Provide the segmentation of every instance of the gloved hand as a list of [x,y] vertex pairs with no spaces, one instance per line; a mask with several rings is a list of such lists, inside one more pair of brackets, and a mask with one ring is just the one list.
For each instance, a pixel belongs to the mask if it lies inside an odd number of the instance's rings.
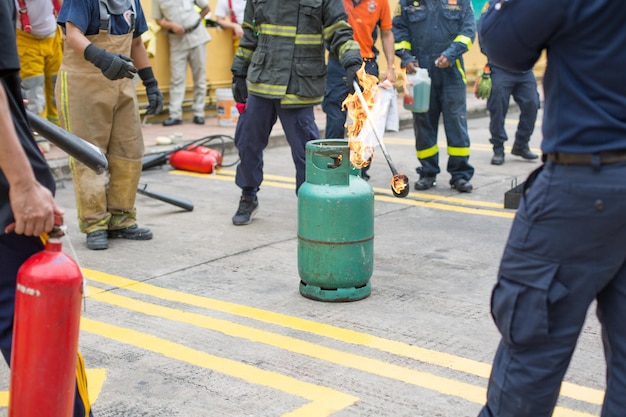
[[102,71],[102,72],[109,80],[116,80],[124,78],[132,79],[137,70],[132,64],[133,60],[125,55],[110,53],[92,43],[85,48],[84,53],[85,59],[91,62]]
[[358,78],[357,73],[361,68],[363,64],[352,64],[346,68],[346,84],[350,95],[355,93],[355,88],[353,82],[356,81],[360,88],[363,89],[359,82]]
[[147,67],[138,71],[138,73],[143,82],[143,83],[146,88],[146,93],[149,103],[145,115],[157,115],[161,113],[163,109],[163,96],[158,87],[158,83],[154,75],[151,67]]
[[478,72],[476,81],[474,87],[474,94],[476,98],[483,99],[488,99],[490,95],[492,87],[491,73],[491,69],[489,65],[485,65],[484,69]]
[[234,75],[232,83],[232,91],[234,100],[238,103],[246,103],[248,96],[248,91],[246,82],[246,78],[242,76]]

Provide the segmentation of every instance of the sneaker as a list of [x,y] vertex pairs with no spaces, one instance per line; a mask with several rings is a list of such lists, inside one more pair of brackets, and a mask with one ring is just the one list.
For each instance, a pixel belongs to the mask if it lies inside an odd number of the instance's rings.
[[152,239],[153,235],[150,229],[145,228],[141,228],[136,224],[123,229],[109,230],[108,233],[108,238],[121,238],[133,240],[148,240]]
[[98,230],[90,233],[87,233],[86,240],[87,245],[88,249],[93,250],[103,250],[108,249],[108,245],[107,230]]
[[425,177],[420,178],[415,184],[415,189],[418,190],[426,190],[431,188],[437,185],[435,177],[423,176]]
[[232,217],[232,221],[234,225],[246,225],[251,223],[253,217],[258,210],[258,200],[255,196],[254,198],[246,196],[241,196],[238,209],[234,216]]
[[468,181],[462,178],[455,180],[451,185],[451,187],[462,193],[470,193],[473,189],[473,188],[472,184]]
[[498,151],[500,152],[494,152],[494,154],[491,160],[491,164],[494,165],[501,165],[504,163],[505,159],[505,155],[503,151]]
[[511,154],[514,155],[522,157],[524,159],[529,160],[533,160],[538,159],[538,155],[530,151],[531,150],[527,147],[516,147],[514,146],[511,151]]

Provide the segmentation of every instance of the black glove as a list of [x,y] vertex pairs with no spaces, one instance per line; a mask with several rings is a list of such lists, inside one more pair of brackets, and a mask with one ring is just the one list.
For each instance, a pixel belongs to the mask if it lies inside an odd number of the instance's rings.
[[161,113],[163,109],[163,96],[158,87],[158,83],[154,75],[151,67],[147,67],[137,71],[146,89],[146,93],[149,103],[149,105],[146,110],[146,115],[157,115]]
[[133,60],[125,55],[110,53],[103,49],[102,49],[91,43],[84,51],[84,55],[85,59],[91,62],[102,71],[102,72],[109,80],[116,80],[124,78],[132,79],[137,70],[132,64]]
[[232,90],[233,96],[235,101],[239,103],[246,103],[248,96],[248,91],[246,82],[246,78],[241,76],[235,75],[232,82]]
[[359,83],[357,73],[361,68],[363,64],[352,64],[346,68],[346,83],[348,90],[350,94],[355,94],[355,88],[352,82],[356,81],[362,91],[362,87]]

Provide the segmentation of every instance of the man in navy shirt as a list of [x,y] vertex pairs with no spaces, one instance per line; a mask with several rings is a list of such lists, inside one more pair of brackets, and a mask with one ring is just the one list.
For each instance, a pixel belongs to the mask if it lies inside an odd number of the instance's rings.
[[529,177],[501,262],[498,279],[492,295],[492,315],[502,338],[495,357],[488,388],[487,401],[480,417],[547,417],[552,415],[562,382],[591,303],[596,301],[607,363],[606,391],[601,417],[622,417],[626,415],[626,276],[626,86],[622,78],[626,62],[626,2],[610,0],[524,0],[493,0],[481,21],[480,38],[487,55],[496,64],[513,71],[530,70],[543,51],[547,51],[547,67],[544,79],[545,98],[542,147],[544,164]]

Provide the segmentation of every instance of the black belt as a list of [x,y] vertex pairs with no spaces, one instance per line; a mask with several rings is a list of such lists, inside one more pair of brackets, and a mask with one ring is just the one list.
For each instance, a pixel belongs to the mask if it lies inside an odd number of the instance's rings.
[[569,165],[603,165],[626,161],[626,150],[616,150],[614,151],[607,151],[596,153],[575,154],[567,153],[550,153],[542,155],[542,161],[547,161],[548,160],[556,164]]
[[188,28],[185,28],[185,32],[188,33],[193,31],[194,30],[199,26],[200,26],[202,19],[199,19],[195,24]]

